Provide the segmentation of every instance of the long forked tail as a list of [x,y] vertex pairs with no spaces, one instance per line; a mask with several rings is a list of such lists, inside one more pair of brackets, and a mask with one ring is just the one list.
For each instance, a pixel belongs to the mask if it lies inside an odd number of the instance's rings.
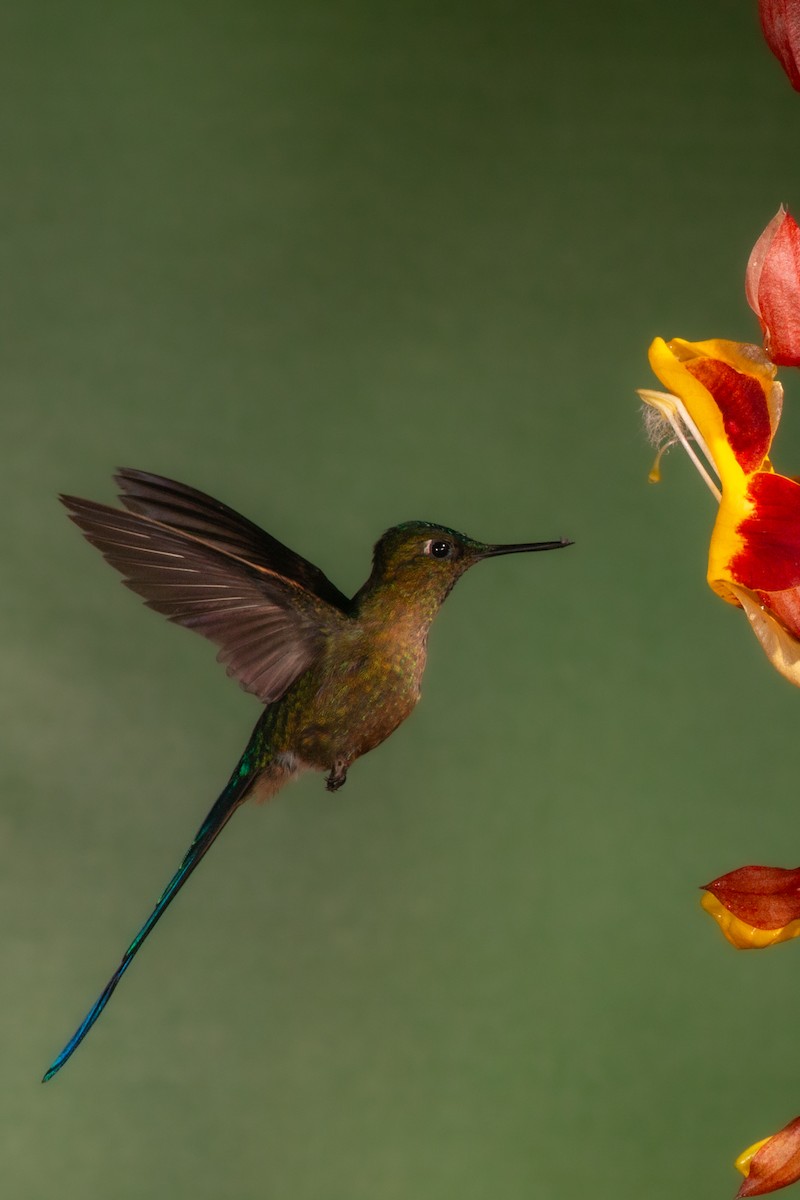
[[179,868],[168,884],[153,910],[127,949],[119,965],[95,1003],[65,1047],[54,1060],[44,1075],[42,1082],[48,1082],[72,1055],[100,1016],[121,978],[145,940],[167,908],[246,796],[255,777],[247,770],[244,757],[225,788],[200,827]]

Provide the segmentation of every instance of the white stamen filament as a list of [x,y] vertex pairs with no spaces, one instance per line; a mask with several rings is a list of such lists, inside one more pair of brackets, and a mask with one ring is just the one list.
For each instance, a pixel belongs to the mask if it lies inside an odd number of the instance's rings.
[[701,435],[682,402],[673,395],[648,389],[639,389],[638,394],[645,404],[657,410],[668,423],[718,503],[721,499],[721,491],[694,450],[687,433],[693,438],[705,457],[714,474],[718,476],[713,459]]

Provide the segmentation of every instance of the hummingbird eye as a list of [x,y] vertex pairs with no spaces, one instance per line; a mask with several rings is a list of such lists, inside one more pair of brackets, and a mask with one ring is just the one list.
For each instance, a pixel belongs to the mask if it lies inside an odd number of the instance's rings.
[[441,560],[451,557],[453,550],[453,544],[447,540],[441,539],[431,539],[426,544],[425,551],[428,555]]

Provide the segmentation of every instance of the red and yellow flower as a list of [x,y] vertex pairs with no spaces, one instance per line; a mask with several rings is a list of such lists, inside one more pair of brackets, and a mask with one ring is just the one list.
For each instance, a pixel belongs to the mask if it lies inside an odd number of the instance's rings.
[[[669,423],[720,504],[711,538],[707,582],[724,600],[745,610],[753,629],[774,667],[795,685],[800,687],[800,482],[775,472],[769,454],[780,416],[783,392],[775,377],[776,368],[758,346],[722,340],[693,342],[656,338],[649,349],[650,366],[669,392],[640,391],[640,397]],[[694,447],[707,462],[710,474]]]
[[746,1150],[736,1159],[735,1166],[745,1177],[735,1199],[742,1200],[747,1197],[769,1193],[790,1185],[800,1179],[800,1117],[796,1117],[779,1132],[754,1144]]
[[724,875],[704,886],[703,908],[717,921],[724,936],[738,949],[762,948],[800,936],[800,868],[792,869],[751,865],[740,868]]

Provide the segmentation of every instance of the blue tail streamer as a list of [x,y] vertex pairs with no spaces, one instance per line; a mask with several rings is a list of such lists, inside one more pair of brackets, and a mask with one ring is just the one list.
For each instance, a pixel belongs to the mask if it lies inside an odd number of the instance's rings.
[[122,977],[138,951],[167,908],[246,796],[253,779],[246,769],[243,759],[200,827],[180,866],[165,889],[153,910],[127,949],[119,965],[100,995],[74,1034],[46,1071],[42,1081],[47,1082],[58,1072],[79,1046],[101,1014]]

